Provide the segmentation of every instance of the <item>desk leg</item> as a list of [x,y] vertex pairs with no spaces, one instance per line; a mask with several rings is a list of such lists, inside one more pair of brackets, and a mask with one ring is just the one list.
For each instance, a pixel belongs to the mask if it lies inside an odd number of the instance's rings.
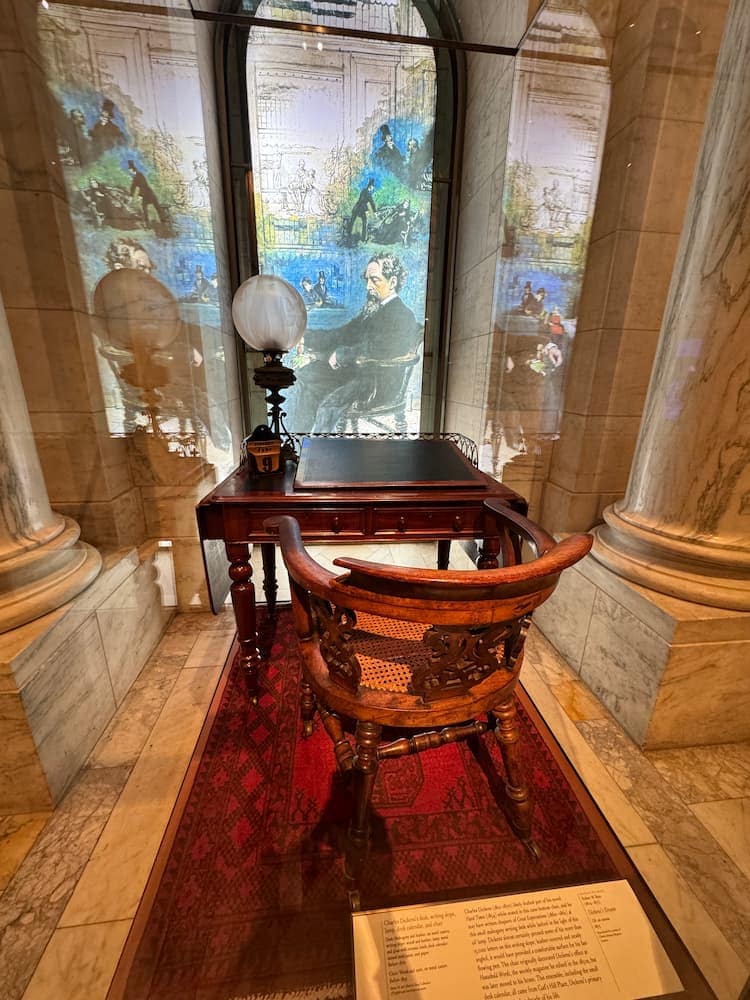
[[440,570],[447,570],[449,565],[451,541],[450,539],[443,539],[438,540],[437,559],[437,568]]
[[255,592],[249,553],[249,545],[245,543],[226,543],[226,551],[230,562],[229,575],[232,580],[231,595],[237,626],[241,665],[247,679],[248,689],[254,703],[258,700],[258,670],[261,657],[258,647]]
[[499,536],[485,538],[482,543],[477,564],[478,569],[482,570],[489,569],[497,569],[499,565],[498,558],[501,545],[501,540]]
[[276,570],[275,543],[261,543],[261,548],[264,576],[264,582],[263,587],[266,599],[269,616],[275,615],[276,607],[276,600],[278,589],[276,575]]

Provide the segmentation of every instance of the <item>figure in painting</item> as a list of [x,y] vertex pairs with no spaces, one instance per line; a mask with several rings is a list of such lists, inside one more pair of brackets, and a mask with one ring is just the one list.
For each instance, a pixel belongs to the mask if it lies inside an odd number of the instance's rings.
[[296,171],[289,184],[289,194],[293,209],[299,214],[306,214],[308,198],[315,189],[315,169],[308,170],[304,159],[300,159]]
[[375,186],[374,178],[370,177],[368,181],[367,185],[361,189],[359,196],[352,210],[348,226],[348,236],[350,240],[353,238],[355,221],[359,220],[361,225],[361,242],[367,242],[367,214],[368,208],[374,213],[377,211],[376,206],[372,196]]
[[532,314],[535,306],[536,300],[532,289],[532,285],[531,281],[526,281],[525,284],[519,308],[521,313],[528,315]]
[[150,206],[156,211],[159,221],[164,225],[167,221],[166,214],[144,174],[137,168],[133,160],[128,160],[128,169],[132,176],[130,191],[131,198],[136,192],[140,198],[144,224],[148,227],[150,223],[148,210]]
[[114,103],[109,99],[104,98],[98,118],[89,131],[93,157],[96,158],[114,147],[125,144],[126,139],[125,135],[114,120]]
[[374,154],[373,158],[376,165],[398,176],[403,176],[404,161],[402,153],[395,144],[392,134],[388,125],[384,123],[380,128],[379,132],[381,140],[381,144]]
[[555,337],[562,337],[565,333],[565,327],[563,323],[559,306],[554,305],[549,313],[547,317],[547,326],[549,334]]
[[316,283],[312,286],[312,291],[321,306],[333,306],[336,304],[329,292],[325,271],[319,269]]
[[128,237],[121,237],[111,243],[107,250],[104,259],[110,270],[118,270],[124,268],[130,268],[144,271],[149,274],[154,270],[155,266],[144,246],[139,242]]
[[418,214],[415,210],[411,209],[410,199],[405,199],[397,205],[386,206],[380,213],[380,223],[376,230],[373,226],[372,238],[375,242],[388,245],[399,243],[405,246],[411,242],[412,230]]
[[301,293],[305,304],[308,309],[322,306],[322,301],[315,292],[313,283],[309,276],[303,276],[300,283]]
[[522,314],[544,320],[547,316],[547,312],[544,305],[546,294],[546,289],[540,285],[532,294],[530,282],[526,282],[521,302],[520,309]]
[[[306,350],[311,350],[317,359],[300,370],[297,405],[294,420],[294,427],[300,431],[328,432],[334,430],[353,403],[364,404],[375,395],[377,377],[387,377],[391,370],[378,367],[377,362],[403,357],[415,349],[419,329],[414,314],[402,301],[399,294],[406,280],[406,272],[398,257],[391,253],[381,253],[371,257],[362,276],[365,283],[366,299],[362,310],[344,326],[330,330],[308,331],[305,337]],[[393,369],[394,377],[401,377],[399,370]]]
[[193,287],[182,299],[182,301],[193,302],[206,302],[211,301],[211,285],[209,279],[206,278],[201,264],[196,264],[194,270],[193,283]]
[[91,159],[91,142],[82,110],[78,107],[70,109],[67,116],[61,118],[58,128],[58,151],[60,162],[63,166],[77,166],[86,164]]
[[94,177],[89,177],[87,186],[78,189],[79,199],[74,199],[74,206],[87,215],[97,228],[107,225],[120,229],[133,229],[138,227],[138,216],[131,206],[127,189],[116,185],[106,185]]

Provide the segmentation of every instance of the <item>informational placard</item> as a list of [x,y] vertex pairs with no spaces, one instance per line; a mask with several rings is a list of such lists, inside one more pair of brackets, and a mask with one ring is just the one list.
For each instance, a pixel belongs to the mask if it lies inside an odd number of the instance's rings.
[[476,900],[358,912],[353,915],[356,995],[359,1000],[454,1000],[459,996],[482,1000],[634,1000],[682,991],[682,985],[650,923],[627,881],[622,880]]

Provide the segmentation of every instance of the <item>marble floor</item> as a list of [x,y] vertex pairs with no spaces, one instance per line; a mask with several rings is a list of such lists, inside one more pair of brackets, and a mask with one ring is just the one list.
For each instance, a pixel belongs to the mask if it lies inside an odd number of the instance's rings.
[[[232,613],[227,609],[217,617],[202,613],[177,615],[62,802],[53,813],[0,817],[0,997],[7,1000],[97,1000],[105,996],[233,637]],[[528,637],[523,684],[720,999],[737,1000],[750,972],[750,743],[641,753],[536,629]],[[360,557],[413,565],[434,565],[434,546],[355,547]],[[318,548],[317,555],[324,562],[338,554],[354,554],[355,546]],[[455,564],[460,567],[465,555],[453,545]]]

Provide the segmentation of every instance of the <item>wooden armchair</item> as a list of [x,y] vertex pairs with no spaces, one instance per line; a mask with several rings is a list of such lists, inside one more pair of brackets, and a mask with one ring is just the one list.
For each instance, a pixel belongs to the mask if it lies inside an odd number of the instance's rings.
[[[497,504],[486,503],[487,535],[500,536],[503,567],[494,570],[460,571],[402,568],[346,558],[333,560],[343,571],[337,576],[317,564],[305,551],[296,519],[284,517],[266,522],[267,530],[278,534],[292,589],[293,611],[305,664],[301,698],[304,733],[310,735],[316,710],[333,743],[338,768],[353,776],[353,810],[349,829],[350,857],[363,857],[367,839],[370,798],[379,764],[391,758],[435,748],[457,740],[475,741],[490,729],[498,740],[505,771],[505,813],[514,831],[534,856],[538,856],[531,829],[532,805],[520,764],[514,692],[522,662],[524,639],[532,611],[552,594],[561,572],[581,559],[591,547],[592,537],[578,534],[559,542],[523,516]],[[399,738],[381,742],[383,728],[403,730]],[[525,543],[535,550],[535,558],[521,563]],[[355,723],[353,743],[350,739],[351,722]]]

